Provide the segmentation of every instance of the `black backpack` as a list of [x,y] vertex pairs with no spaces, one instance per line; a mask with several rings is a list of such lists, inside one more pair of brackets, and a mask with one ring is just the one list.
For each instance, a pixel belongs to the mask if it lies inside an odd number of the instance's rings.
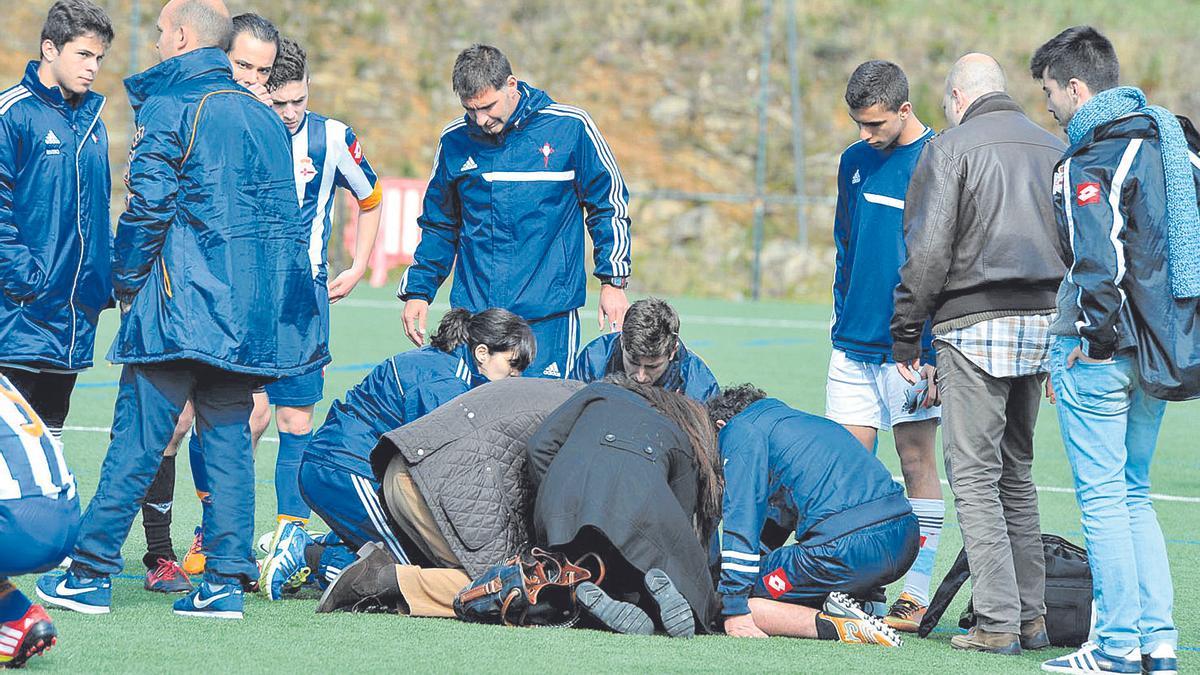
[[[1045,595],[1047,632],[1052,645],[1064,647],[1079,647],[1087,638],[1091,627],[1092,581],[1086,550],[1056,535],[1042,534],[1046,566],[1046,586]],[[960,588],[970,576],[965,550],[963,550],[934,594],[918,631],[919,637],[926,637],[936,626]],[[968,629],[976,624],[973,603],[969,602],[958,622],[961,628]]]

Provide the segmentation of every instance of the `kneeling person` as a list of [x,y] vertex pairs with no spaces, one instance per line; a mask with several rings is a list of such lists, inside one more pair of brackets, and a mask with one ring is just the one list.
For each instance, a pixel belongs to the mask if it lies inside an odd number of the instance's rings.
[[[914,561],[919,548],[919,525],[901,487],[878,460],[838,423],[793,409],[750,385],[739,385],[708,401],[709,413],[717,427],[725,475],[720,582],[726,633],[741,637],[780,635],[899,646],[899,636],[879,618],[866,614],[850,596],[860,596],[900,578]],[[825,603],[823,613],[805,605]],[[783,545],[794,531],[795,544]]]
[[46,650],[55,642],[57,632],[42,605],[35,605],[9,581],[8,576],[45,571],[52,568],[70,552],[78,531],[80,512],[74,477],[66,467],[60,442],[55,439],[43,421],[7,378],[0,374],[0,668],[20,668],[29,658]]
[[528,527],[532,496],[525,472],[527,443],[548,416],[584,385],[576,382],[538,378],[514,378],[473,389],[416,422],[385,434],[370,459],[389,517],[412,548],[402,560],[375,543],[359,551],[360,559],[342,571],[322,597],[317,612],[360,611],[383,608],[415,616],[454,617],[454,596],[488,568],[524,550],[531,539]]
[[614,373],[624,373],[638,383],[658,386],[687,396],[702,403],[719,393],[719,387],[712,372],[701,358],[687,349],[678,336],[680,321],[677,312],[665,301],[655,298],[647,298],[633,303],[627,312],[621,332],[603,335],[590,342],[579,355],[568,378],[584,382],[592,382]]
[[284,589],[300,585],[311,571],[316,571],[318,584],[332,579],[345,563],[354,561],[350,552],[369,542],[382,542],[398,562],[409,562],[408,553],[388,526],[378,496],[379,486],[370,467],[370,454],[384,434],[413,421],[463,393],[483,383],[520,375],[536,354],[533,334],[525,320],[503,309],[492,308],[474,315],[464,309],[451,310],[442,320],[429,346],[397,354],[373,369],[362,382],[333,404],[323,425],[307,448],[299,471],[302,499],[331,527],[332,533],[316,543],[297,520],[283,522],[262,568],[259,584],[271,599],[279,599]]

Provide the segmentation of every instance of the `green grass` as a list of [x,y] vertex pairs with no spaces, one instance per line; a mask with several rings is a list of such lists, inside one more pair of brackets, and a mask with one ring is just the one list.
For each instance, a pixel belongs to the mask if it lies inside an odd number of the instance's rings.
[[[549,629],[512,629],[382,615],[314,615],[315,598],[274,603],[248,596],[244,622],[225,622],[175,617],[170,608],[171,598],[142,591],[140,558],[145,544],[137,522],[124,550],[129,564],[125,574],[115,580],[113,613],[95,618],[58,610],[53,613],[61,635],[60,645],[28,666],[31,671],[112,672],[263,672],[296,671],[536,672],[575,671],[877,672],[894,673],[1036,671],[1040,660],[1066,650],[1049,650],[1020,657],[999,657],[951,652],[948,642],[967,594],[965,590],[929,640],[909,639],[901,649],[889,650],[792,639],[740,640],[715,635],[688,641],[611,635],[598,632]],[[675,303],[684,317],[683,339],[704,357],[723,383],[752,381],[798,408],[822,412],[828,354],[827,307],[776,303],[735,303],[681,299]],[[408,346],[401,333],[398,304],[388,291],[363,288],[333,310],[334,364],[329,368],[325,402],[317,409],[320,421],[329,402],[359,381],[369,366]],[[1195,524],[1200,517],[1200,503],[1157,501],[1156,506],[1167,537],[1176,591],[1175,617],[1182,635],[1184,669],[1200,665],[1200,593],[1200,538]],[[1194,416],[1200,414],[1200,403],[1169,405],[1154,468],[1154,493],[1196,497],[1200,491],[1200,460],[1195,453]],[[118,370],[105,363],[81,376],[68,425],[102,428],[110,425]],[[1052,407],[1045,405],[1037,428],[1035,474],[1039,486],[1068,488],[1071,480]],[[85,501],[94,493],[108,438],[104,432],[75,430],[65,433],[66,452]],[[1043,529],[1081,542],[1079,513],[1072,493],[1045,490],[1040,494]],[[200,508],[192,493],[186,459],[180,459],[174,537],[178,552],[187,548]],[[266,442],[258,451],[257,521],[260,534],[272,528],[274,443]],[[939,580],[962,545],[952,508],[948,510],[934,581]],[[889,434],[883,434],[879,455],[894,473],[899,473]],[[117,317],[110,311],[104,317],[99,343],[102,352],[110,343]],[[597,335],[594,307],[584,312],[584,340]],[[17,583],[32,594],[34,576],[25,576]]]

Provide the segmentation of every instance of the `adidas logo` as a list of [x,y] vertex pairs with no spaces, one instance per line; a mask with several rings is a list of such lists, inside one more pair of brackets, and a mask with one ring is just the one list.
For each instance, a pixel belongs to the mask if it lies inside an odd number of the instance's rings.
[[478,166],[473,159],[474,158],[469,156],[468,158],[460,168],[460,172],[465,172],[473,170],[478,168]]
[[851,184],[857,184],[861,182],[861,176],[859,170],[856,169],[855,173],[853,175],[851,180]]
[[544,370],[542,374],[546,376],[553,377],[561,377],[561,373],[557,364],[557,362],[553,362],[546,368]]
[[46,135],[44,141],[46,145],[61,145],[61,142],[51,129]]

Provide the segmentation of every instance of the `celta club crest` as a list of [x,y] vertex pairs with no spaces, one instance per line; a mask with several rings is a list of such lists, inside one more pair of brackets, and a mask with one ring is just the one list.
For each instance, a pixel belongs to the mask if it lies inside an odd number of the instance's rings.
[[551,154],[555,152],[555,149],[546,141],[543,146],[539,150],[543,157],[544,163],[544,168],[548,168],[549,158]]

